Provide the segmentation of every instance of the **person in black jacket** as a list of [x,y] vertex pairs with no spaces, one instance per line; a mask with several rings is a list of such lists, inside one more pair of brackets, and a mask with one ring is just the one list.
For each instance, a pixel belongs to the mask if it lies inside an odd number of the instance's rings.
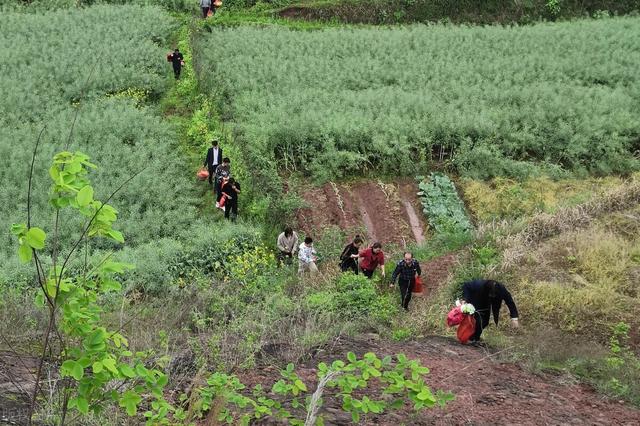
[[184,59],[182,54],[177,47],[176,47],[174,51],[171,55],[170,57],[173,67],[175,78],[175,79],[179,79],[182,65],[184,64]]
[[511,295],[504,285],[493,280],[488,280],[478,279],[473,281],[465,282],[462,288],[464,302],[470,303],[475,307],[476,313],[476,331],[474,335],[471,339],[471,343],[478,342],[484,328],[488,327],[492,311],[495,324],[498,324],[500,308],[504,300],[510,312],[513,327],[518,327],[518,311]]
[[399,285],[401,296],[401,303],[403,308],[408,311],[409,303],[411,299],[411,294],[415,284],[415,277],[421,275],[421,269],[417,260],[413,259],[411,252],[405,252],[404,259],[399,262],[398,263],[393,273],[391,281],[391,287],[393,287],[397,277],[399,277],[398,283]]
[[238,214],[238,199],[240,192],[240,184],[232,177],[222,186],[222,192],[226,199],[224,206],[225,213],[224,215],[226,219],[231,219],[234,223]]
[[231,173],[230,164],[230,159],[225,157],[222,161],[222,164],[218,165],[215,170],[214,176],[215,182],[214,186],[216,190],[216,207],[218,207],[222,196],[222,184],[224,179],[228,179]]
[[209,183],[214,185],[217,195],[219,192],[218,183],[215,179],[215,175],[218,165],[222,164],[222,148],[218,147],[218,140],[215,139],[211,141],[212,147],[208,149],[204,163],[208,170],[209,174]]
[[358,235],[356,235],[351,243],[346,246],[340,256],[340,267],[342,272],[347,272],[345,271],[352,270],[356,274],[358,274],[358,262],[359,252],[360,248],[363,243],[363,239]]

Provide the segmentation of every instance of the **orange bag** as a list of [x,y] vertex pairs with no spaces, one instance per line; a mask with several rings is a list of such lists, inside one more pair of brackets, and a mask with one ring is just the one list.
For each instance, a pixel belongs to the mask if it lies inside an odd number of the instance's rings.
[[223,208],[225,204],[227,197],[225,194],[223,194],[218,204],[220,208]]
[[198,180],[204,181],[204,180],[208,179],[209,175],[209,172],[204,167],[197,172],[197,176]]
[[414,286],[411,292],[417,295],[422,295],[423,291],[423,287],[422,283],[421,276],[416,276]]
[[209,8],[207,15],[207,17],[212,17],[213,15],[213,11],[210,9]]
[[464,314],[462,320],[459,325],[457,331],[457,337],[461,344],[466,344],[471,338],[475,334],[476,325],[476,320],[474,316],[468,314]]

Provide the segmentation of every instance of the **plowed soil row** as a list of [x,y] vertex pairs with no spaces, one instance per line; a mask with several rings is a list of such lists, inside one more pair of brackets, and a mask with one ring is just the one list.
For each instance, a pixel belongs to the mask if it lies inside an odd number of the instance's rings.
[[379,241],[384,244],[395,244],[403,247],[412,242],[424,242],[424,234],[427,228],[416,193],[418,187],[409,181],[397,181],[390,183],[369,180],[352,183],[328,183],[320,187],[305,187],[300,192],[307,206],[299,210],[297,216],[299,228],[307,235],[320,236],[330,228],[337,227],[351,234],[360,234],[367,237],[369,242]]

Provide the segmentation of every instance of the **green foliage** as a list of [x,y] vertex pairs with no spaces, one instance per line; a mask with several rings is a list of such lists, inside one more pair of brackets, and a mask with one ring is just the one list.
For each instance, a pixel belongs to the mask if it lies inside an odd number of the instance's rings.
[[[128,340],[117,330],[107,330],[102,324],[103,309],[99,299],[110,292],[121,290],[121,285],[113,278],[133,266],[113,261],[107,256],[96,265],[85,264],[82,274],[73,275],[66,266],[75,249],[84,241],[86,247],[96,238],[105,238],[120,243],[124,241],[122,233],[112,228],[117,216],[114,208],[93,198],[94,191],[88,176],[88,170],[96,168],[83,153],[62,152],[55,155],[49,172],[52,182],[49,200],[58,218],[62,209],[71,208],[85,218],[78,242],[71,247],[66,259],[61,262],[54,253],[51,265],[46,265],[34,254],[41,254],[45,249],[46,234],[42,229],[14,223],[11,230],[21,244],[18,252],[22,261],[35,264],[41,289],[36,295],[36,305],[49,311],[50,319],[42,356],[55,349],[49,339],[55,326],[55,335],[59,337],[60,376],[68,378],[63,384],[65,401],[62,411],[73,410],[83,415],[101,412],[110,401],[125,409],[129,416],[135,416],[145,394],[154,396],[154,409],[146,414],[150,424],[155,424],[166,417],[171,408],[161,393],[169,378],[159,369],[147,367],[149,354],[142,352],[133,353],[128,350]],[[54,226],[52,246],[59,250],[59,230]],[[116,390],[112,386],[115,382],[122,383]],[[36,377],[37,385],[42,377]]]
[[430,226],[434,229],[436,233],[449,234],[453,234],[468,233],[472,230],[472,226],[466,214],[464,205],[459,196],[455,186],[451,180],[446,175],[439,173],[432,173],[428,180],[419,182],[419,193],[420,199],[423,206],[423,210],[428,220]]
[[[324,383],[321,391],[332,393],[316,402],[321,406],[322,400],[330,397],[342,400],[342,409],[352,415],[352,419],[356,423],[369,414],[380,414],[390,410],[403,408],[408,401],[416,411],[437,406],[443,406],[454,399],[454,395],[439,390],[434,393],[425,383],[424,376],[429,373],[429,369],[420,365],[418,361],[410,360],[403,354],[396,355],[395,360],[390,356],[380,359],[373,353],[368,353],[359,359],[354,353],[349,352],[346,361],[336,360],[330,365],[323,363],[318,364],[318,380]],[[256,385],[250,394],[236,376],[216,372],[207,379],[207,386],[198,389],[199,398],[196,402],[196,417],[202,417],[208,410],[216,410],[217,420],[229,424],[248,424],[254,419],[271,416],[281,419],[292,425],[303,425],[304,412],[311,409],[311,391],[295,372],[293,363],[280,372],[282,378],[273,385],[268,395],[261,385]],[[372,399],[367,396],[358,397],[359,390],[372,389],[381,393],[377,399]],[[318,416],[318,424],[323,424],[322,416]]]
[[640,164],[632,154],[637,148],[640,121],[633,112],[638,100],[638,76],[630,62],[624,60],[631,52],[629,45],[617,41],[634,39],[640,32],[637,18],[617,18],[605,21],[581,21],[521,27],[476,27],[416,26],[401,28],[346,28],[317,31],[295,31],[275,26],[264,28],[243,27],[215,29],[195,46],[207,75],[200,75],[204,87],[224,103],[226,115],[235,119],[238,140],[245,145],[244,158],[257,175],[255,183],[269,193],[278,189],[275,161],[281,169],[303,172],[320,180],[364,173],[415,174],[428,162],[441,161],[463,175],[479,178],[502,176],[521,178],[547,172],[554,175],[594,173],[599,175],[637,170]]
[[358,275],[346,273],[339,276],[335,284],[335,288],[310,294],[307,298],[307,303],[312,310],[324,310],[333,312],[345,319],[362,319],[369,318],[384,323],[389,321],[397,312],[397,301],[389,294],[379,294],[374,284],[362,274]]

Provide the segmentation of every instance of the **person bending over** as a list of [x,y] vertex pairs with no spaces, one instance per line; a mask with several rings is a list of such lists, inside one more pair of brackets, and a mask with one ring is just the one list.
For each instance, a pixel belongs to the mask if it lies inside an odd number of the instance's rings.
[[517,328],[519,326],[518,319],[518,313],[516,305],[510,293],[503,284],[493,280],[478,279],[464,283],[462,289],[464,302],[470,303],[475,307],[476,313],[476,330],[470,342],[474,343],[479,341],[483,330],[489,325],[491,312],[493,315],[494,321],[497,326],[499,319],[499,314],[503,300],[509,309],[512,325]]

